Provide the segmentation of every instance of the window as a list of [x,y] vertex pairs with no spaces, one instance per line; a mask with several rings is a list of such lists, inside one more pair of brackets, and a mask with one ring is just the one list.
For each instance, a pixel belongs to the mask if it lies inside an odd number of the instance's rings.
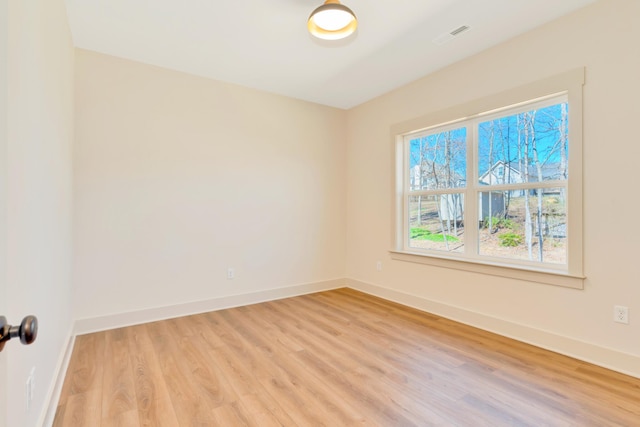
[[[396,239],[395,258],[574,287],[582,288],[581,147],[581,90],[584,70],[579,70],[555,79],[551,85],[565,90],[539,95],[536,85],[498,96],[506,101],[491,98],[477,102],[473,114],[449,112],[425,119],[428,126],[396,134]],[[547,80],[540,86],[551,86]],[[523,100],[524,93],[532,97]]]

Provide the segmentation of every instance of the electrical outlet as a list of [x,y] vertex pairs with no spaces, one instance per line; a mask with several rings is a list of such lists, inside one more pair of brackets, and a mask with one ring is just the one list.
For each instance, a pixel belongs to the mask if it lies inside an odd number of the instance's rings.
[[227,271],[227,279],[230,280],[234,279],[235,275],[235,272],[234,268],[228,268]]
[[381,261],[377,261],[376,264],[376,270],[378,271],[382,271],[382,263]]
[[614,306],[614,322],[626,324],[630,323],[629,322],[629,318],[628,307],[624,306]]

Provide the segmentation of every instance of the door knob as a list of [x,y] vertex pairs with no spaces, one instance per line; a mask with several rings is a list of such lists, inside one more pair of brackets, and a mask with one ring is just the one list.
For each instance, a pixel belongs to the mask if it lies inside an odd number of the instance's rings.
[[23,319],[20,325],[14,326],[8,325],[5,316],[0,316],[0,352],[4,347],[5,343],[11,339],[19,337],[21,343],[27,345],[33,343],[37,337],[38,323],[36,316],[29,315]]

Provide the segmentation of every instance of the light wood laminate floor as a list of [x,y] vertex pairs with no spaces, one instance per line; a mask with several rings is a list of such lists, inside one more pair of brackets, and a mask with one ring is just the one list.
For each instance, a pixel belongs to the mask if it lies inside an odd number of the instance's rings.
[[354,426],[640,426],[640,379],[633,378],[349,289],[342,289],[80,336],[76,340],[55,419],[54,427],[145,426]]

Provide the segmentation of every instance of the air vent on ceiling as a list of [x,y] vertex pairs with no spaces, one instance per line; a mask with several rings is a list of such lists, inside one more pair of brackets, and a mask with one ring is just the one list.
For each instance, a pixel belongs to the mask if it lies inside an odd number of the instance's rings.
[[457,28],[450,32],[451,36],[455,36],[461,33],[470,29],[470,27],[465,25],[464,25]]
[[463,25],[450,31],[442,34],[432,40],[434,44],[440,45],[444,44],[460,34],[470,30],[470,27],[466,25]]

